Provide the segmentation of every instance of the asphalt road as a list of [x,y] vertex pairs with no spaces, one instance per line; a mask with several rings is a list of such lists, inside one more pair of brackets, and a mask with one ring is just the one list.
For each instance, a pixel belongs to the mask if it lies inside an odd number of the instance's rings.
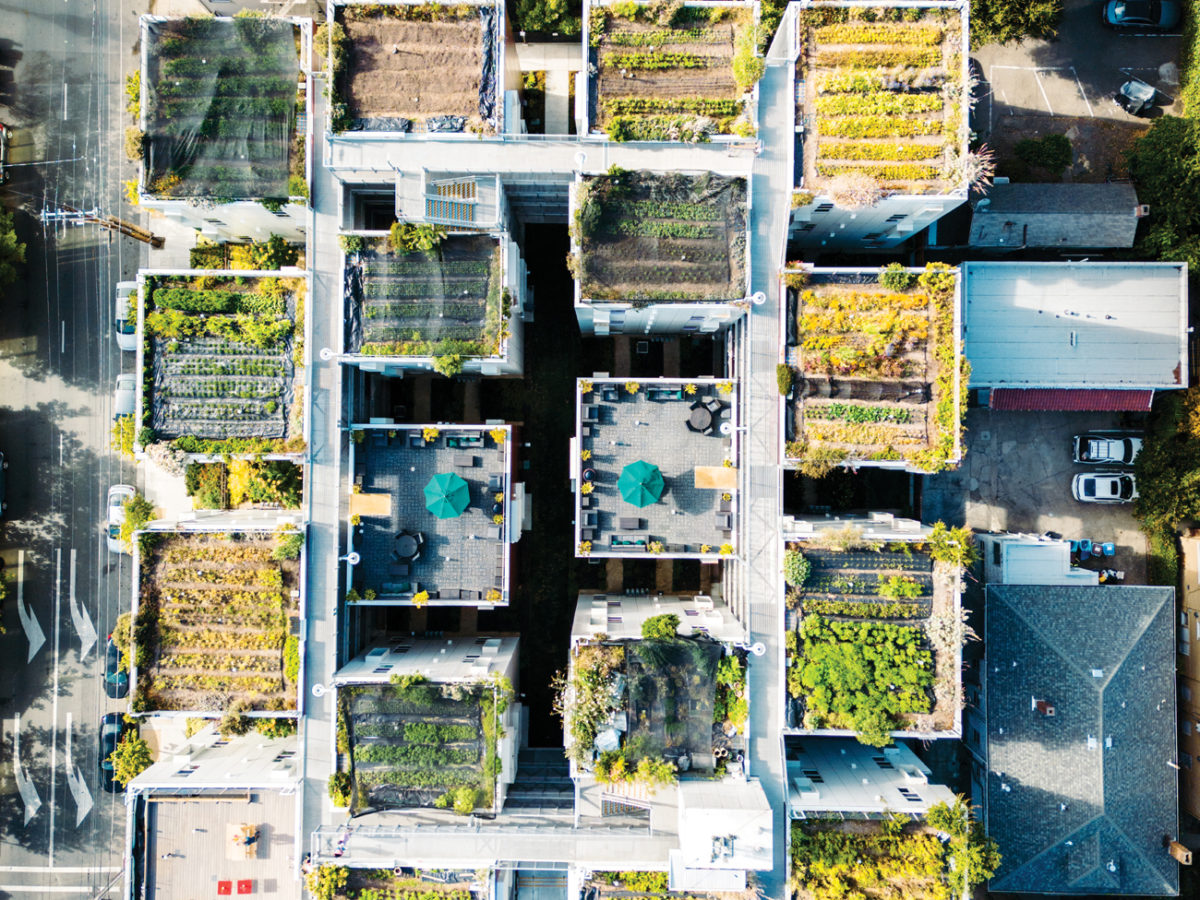
[[122,710],[123,702],[106,699],[102,683],[104,639],[130,600],[130,559],[107,552],[101,530],[107,486],[133,478],[133,468],[108,450],[115,374],[133,369],[133,354],[120,354],[111,333],[114,283],[135,274],[142,246],[93,226],[41,225],[40,210],[65,205],[120,214],[120,180],[132,177],[132,166],[122,156],[123,73],[135,64],[136,11],[127,5],[79,0],[17,0],[0,4],[0,118],[11,128],[10,161],[17,165],[0,201],[17,212],[18,229],[28,244],[26,279],[3,290],[0,323],[0,446],[9,464],[5,480],[7,509],[0,527],[0,549],[9,590],[2,607],[5,632],[0,638],[0,896],[118,896],[124,844],[125,812],[121,794],[107,794],[99,784],[97,723],[105,712]]

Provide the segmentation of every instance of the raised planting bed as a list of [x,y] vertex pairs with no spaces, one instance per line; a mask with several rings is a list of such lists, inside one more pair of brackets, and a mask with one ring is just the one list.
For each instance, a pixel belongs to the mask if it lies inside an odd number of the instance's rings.
[[196,509],[294,509],[299,507],[302,496],[303,469],[298,465],[286,460],[263,461],[243,459],[233,459],[226,463],[189,463],[185,470],[185,488]]
[[259,18],[216,19],[206,17],[147,22],[144,27],[147,65],[142,77],[146,137],[143,190],[156,197],[281,200],[303,193],[304,135],[298,131],[298,116],[304,112],[299,61],[300,28],[288,20]]
[[499,58],[497,9],[490,5],[389,5],[370,4],[338,6],[336,15],[345,29],[346,39],[335,51],[334,66],[337,102],[333,107],[332,130],[460,132],[495,132],[498,122],[497,73]]
[[899,289],[852,281],[823,280],[788,291],[790,305],[787,359],[796,377],[788,408],[786,456],[790,459],[816,458],[831,464],[845,460],[904,460],[916,467],[934,471],[957,461],[956,440],[965,403],[966,374],[955,391],[956,365],[967,369],[957,349],[954,315],[954,273],[931,265],[922,275],[908,274],[911,283]]
[[348,747],[355,790],[354,808],[389,809],[423,807],[456,808],[459,812],[492,808],[496,779],[500,772],[497,719],[503,712],[510,696],[505,688],[488,683],[441,685],[410,676],[395,684],[350,686],[339,689],[339,728]]
[[580,248],[579,273],[583,300],[726,302],[746,297],[746,221],[747,181],[714,175],[657,174],[624,171],[585,178],[576,190],[574,236]]
[[273,536],[209,534],[175,535],[149,533],[142,536],[138,582],[138,606],[132,634],[138,681],[133,703],[135,712],[175,710],[219,714],[236,702],[248,710],[281,711],[296,709],[299,660],[297,652],[298,604],[292,593],[299,588],[299,560],[279,558],[298,554],[298,547],[288,548],[286,538]]
[[[934,561],[924,544],[898,544],[875,550],[850,529],[825,535],[826,540],[788,544],[784,561],[790,628],[786,636],[791,720],[798,727],[854,730],[865,743],[888,743],[887,733],[895,730],[946,731],[954,726],[958,694],[958,661],[964,636],[955,571],[949,564]],[[829,548],[840,543],[845,550]]]
[[[181,440],[180,449],[208,452],[237,451],[244,449],[290,449],[301,434],[302,404],[297,388],[297,360],[302,357],[295,323],[302,313],[306,287],[302,278],[245,277],[227,276],[153,276],[147,279],[143,344],[145,421],[158,439]],[[261,448],[243,448],[236,443],[250,438],[268,442]]]
[[347,263],[345,283],[347,307],[347,352],[388,356],[430,356],[451,353],[463,356],[486,357],[498,355],[506,333],[507,299],[504,292],[500,242],[485,235],[447,236],[432,251],[396,253],[383,238],[372,241],[371,246]]
[[934,193],[960,186],[964,179],[958,163],[964,149],[964,105],[961,73],[962,31],[958,12],[894,8],[876,22],[862,17],[868,10],[826,9],[806,12],[807,26],[801,28],[803,92],[798,95],[798,117],[811,124],[804,143],[805,188],[837,197],[841,191],[869,196],[868,184],[887,192]]
[[589,15],[589,35],[594,75],[592,79],[593,128],[605,131],[612,140],[660,140],[705,141],[715,134],[737,134],[748,137],[756,133],[750,91],[760,71],[753,25],[753,11],[747,7],[706,8],[619,3],[609,6],[592,6]]

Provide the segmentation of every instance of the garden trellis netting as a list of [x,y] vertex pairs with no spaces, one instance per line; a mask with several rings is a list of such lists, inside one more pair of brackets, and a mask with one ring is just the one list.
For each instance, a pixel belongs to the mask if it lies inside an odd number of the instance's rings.
[[631,641],[627,643],[624,672],[626,684],[624,706],[628,721],[628,730],[624,737],[624,751],[635,759],[655,756],[677,761],[686,752],[693,766],[704,767],[710,764],[713,744],[713,723],[716,688],[715,673],[722,654],[721,645],[708,639],[688,639]]
[[345,280],[347,352],[370,355],[429,356],[445,351],[466,356],[492,356],[498,354],[503,315],[501,253],[496,239],[483,235],[449,236],[429,252],[395,253],[382,241],[347,262]]
[[143,78],[146,143],[144,192],[161,197],[204,197],[222,200],[288,197],[292,155],[303,152],[296,139],[299,72],[298,27],[288,20],[249,17],[236,19],[190,18],[145,23],[147,70]]

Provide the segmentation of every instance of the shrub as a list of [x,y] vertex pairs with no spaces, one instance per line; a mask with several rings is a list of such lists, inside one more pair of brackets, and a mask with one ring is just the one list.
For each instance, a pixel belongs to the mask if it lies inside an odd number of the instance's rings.
[[150,766],[153,761],[149,745],[134,729],[124,733],[115,749],[108,758],[113,767],[113,777],[124,789],[139,774]]
[[456,814],[463,816],[470,815],[474,810],[480,798],[480,793],[477,789],[467,786],[460,786],[450,790],[437,798],[434,803],[435,807],[443,809],[452,807]]
[[744,28],[738,33],[732,63],[733,78],[740,89],[747,90],[754,86],[761,78],[765,71],[765,60],[759,55],[755,30],[751,28]]
[[1062,0],[970,0],[971,47],[980,47],[987,44],[1016,42],[1031,37],[1048,40],[1055,38],[1062,13]]
[[365,248],[367,240],[364,237],[357,235],[340,235],[338,239],[341,248],[346,254],[362,252]]
[[790,586],[799,588],[804,585],[811,571],[811,565],[800,550],[789,549],[784,552],[783,568],[785,581]]
[[389,234],[389,242],[396,253],[425,252],[432,250],[440,244],[446,235],[445,226],[420,224],[417,225],[397,222],[392,225]]
[[928,539],[929,551],[934,560],[950,564],[964,570],[971,568],[978,559],[978,551],[972,531],[967,527],[952,528],[940,521],[935,523]]
[[140,69],[131,72],[127,77],[125,84],[125,92],[127,100],[127,110],[136,123],[140,118],[140,98],[141,92]]
[[137,126],[131,126],[126,128],[125,134],[124,149],[127,157],[133,161],[140,161],[144,158],[145,142],[145,135]]
[[[1200,120],[1170,116],[1163,116],[1153,121],[1149,130],[1135,142],[1127,154],[1130,175],[1137,186],[1139,202],[1150,204],[1151,216],[1139,229],[1138,255],[1159,259],[1187,261],[1191,272],[1200,271],[1200,205],[1194,201],[1200,193],[1200,168],[1194,163],[1200,152]],[[1193,91],[1200,91],[1200,75],[1192,74],[1189,84]]]
[[223,739],[246,734],[252,726],[253,722],[245,713],[249,710],[250,704],[243,700],[236,700],[229,707],[218,723],[218,732]]
[[125,520],[122,524],[120,531],[120,539],[127,550],[131,549],[132,536],[153,518],[154,506],[140,493],[136,493],[124,501],[123,506],[125,514]]
[[134,449],[136,428],[133,414],[118,417],[113,425],[110,443],[111,449],[130,459],[134,458]]
[[340,771],[332,774],[328,783],[328,792],[334,807],[345,808],[350,807],[352,781],[349,773]]
[[297,729],[296,720],[292,718],[279,717],[275,718],[261,718],[256,720],[255,728],[258,733],[269,739],[275,739],[288,737],[296,733]]
[[791,366],[781,363],[776,366],[777,386],[780,394],[785,397],[791,392],[794,382],[794,372]]
[[284,670],[285,679],[294,684],[298,681],[300,665],[299,640],[296,635],[289,635],[285,641],[283,650]]
[[462,372],[463,368],[463,359],[461,355],[457,354],[445,354],[433,356],[433,369],[444,376],[448,377],[452,377]]
[[668,640],[675,638],[680,624],[679,617],[675,614],[669,613],[649,617],[642,623],[641,632],[643,639]]
[[892,262],[880,270],[879,283],[888,290],[896,292],[903,292],[912,287],[917,282],[917,275],[908,271],[901,263]]
[[277,542],[272,554],[272,559],[279,561],[298,559],[304,544],[305,538],[303,533],[298,531],[288,531],[277,535]]

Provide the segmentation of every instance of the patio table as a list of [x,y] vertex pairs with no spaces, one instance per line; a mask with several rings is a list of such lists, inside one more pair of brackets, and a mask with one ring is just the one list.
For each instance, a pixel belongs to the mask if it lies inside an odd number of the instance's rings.
[[623,531],[635,531],[641,529],[641,520],[636,517],[623,517],[619,517],[619,528]]
[[691,410],[689,417],[689,421],[692,426],[699,430],[704,430],[710,428],[712,424],[713,418],[712,412],[703,406],[697,406]]
[[403,559],[411,559],[416,556],[418,549],[418,542],[415,536],[407,533],[402,533],[397,535],[395,549],[397,556]]

